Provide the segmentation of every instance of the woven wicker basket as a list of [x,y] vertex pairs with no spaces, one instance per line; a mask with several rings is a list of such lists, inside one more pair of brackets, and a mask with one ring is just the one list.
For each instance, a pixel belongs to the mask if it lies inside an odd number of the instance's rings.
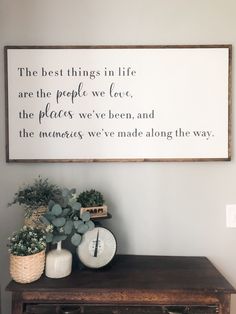
[[25,225],[31,227],[41,228],[43,227],[43,223],[40,221],[40,217],[47,211],[47,207],[42,206],[33,211],[31,216],[25,218]]
[[26,256],[22,256],[10,255],[10,274],[13,280],[14,280],[19,283],[29,283],[35,281],[40,278],[44,270],[45,264],[45,250],[35,254]]

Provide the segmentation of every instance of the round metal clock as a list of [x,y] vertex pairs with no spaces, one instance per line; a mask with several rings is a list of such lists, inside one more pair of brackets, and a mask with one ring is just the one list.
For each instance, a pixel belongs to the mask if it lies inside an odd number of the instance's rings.
[[116,240],[112,232],[107,229],[103,227],[96,227],[90,231],[86,232],[83,236],[81,244],[77,248],[77,253],[80,260],[84,265],[90,268],[100,268],[106,266],[113,258],[116,252],[117,246]]

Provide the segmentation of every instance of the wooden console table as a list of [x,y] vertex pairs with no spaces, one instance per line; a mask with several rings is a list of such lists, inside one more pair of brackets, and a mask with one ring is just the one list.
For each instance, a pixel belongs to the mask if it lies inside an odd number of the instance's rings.
[[230,314],[230,295],[236,292],[230,284],[217,270],[207,258],[201,257],[142,256],[128,255],[117,255],[111,266],[101,270],[77,269],[70,276],[60,279],[50,279],[44,276],[34,283],[26,284],[17,284],[12,280],[5,290],[12,292],[12,314],[33,313],[51,314],[62,313],[126,314],[190,313],[195,314],[199,313],[204,314],[213,313]]

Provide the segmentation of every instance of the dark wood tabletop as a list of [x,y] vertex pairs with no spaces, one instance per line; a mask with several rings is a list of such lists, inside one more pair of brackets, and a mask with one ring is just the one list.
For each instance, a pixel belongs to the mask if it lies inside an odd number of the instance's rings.
[[117,291],[125,289],[128,290],[139,289],[149,291],[149,290],[158,292],[174,290],[188,292],[229,293],[227,294],[236,293],[234,288],[221,274],[206,257],[186,257],[164,256],[121,255],[117,255],[111,264],[105,268],[97,270],[93,270],[77,267],[70,276],[60,279],[52,279],[42,276],[38,281],[28,284],[19,284],[13,281],[11,281],[5,290],[15,292],[33,291],[42,292],[59,291],[94,290],[109,290]]

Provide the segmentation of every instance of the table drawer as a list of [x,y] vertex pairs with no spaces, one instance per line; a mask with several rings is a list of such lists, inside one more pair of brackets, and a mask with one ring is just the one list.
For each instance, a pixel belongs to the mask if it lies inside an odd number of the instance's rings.
[[36,305],[27,305],[26,308],[25,314],[209,314],[218,313],[218,310],[216,306],[113,306],[102,306],[98,305],[94,306],[74,305],[58,305],[54,304],[50,305],[42,304]]

